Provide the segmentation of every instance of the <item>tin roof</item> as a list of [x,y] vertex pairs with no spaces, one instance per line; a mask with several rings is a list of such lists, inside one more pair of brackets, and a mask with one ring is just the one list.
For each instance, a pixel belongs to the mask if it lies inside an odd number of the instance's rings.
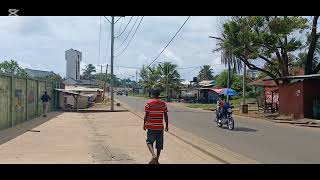
[[292,76],[288,76],[276,78],[266,79],[262,81],[278,80],[290,79],[288,80],[293,79],[316,79],[320,78],[320,74],[313,74],[309,75],[304,75]]
[[47,71],[37,70],[33,69],[25,68],[25,70],[29,76],[33,77],[34,78],[44,78],[48,76],[55,75],[57,75],[52,71]]
[[200,81],[199,84],[201,86],[214,86],[215,84],[215,80],[202,80],[204,81]]
[[[276,81],[271,80],[268,79],[270,79],[270,77],[267,77],[253,81],[249,83],[248,84],[248,85],[262,87],[275,87],[278,85],[274,82]],[[266,81],[264,80],[268,80],[270,81]]]
[[66,90],[69,91],[84,92],[92,92],[103,91],[103,89],[97,88],[92,88],[77,86],[79,87],[66,87],[65,91]]
[[79,93],[73,91],[62,89],[54,89],[57,91],[67,93],[69,94],[80,95]]

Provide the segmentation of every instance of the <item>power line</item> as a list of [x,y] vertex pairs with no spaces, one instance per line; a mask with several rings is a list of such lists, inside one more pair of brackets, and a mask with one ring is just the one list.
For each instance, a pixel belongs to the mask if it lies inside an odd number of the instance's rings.
[[116,63],[116,61],[114,62],[116,66],[114,67],[117,67],[118,71],[123,77],[123,79],[126,77],[135,77],[126,73],[126,76],[125,74],[121,72],[119,67],[120,67],[122,66],[118,66]]
[[142,21],[144,17],[143,15],[136,29],[135,30],[135,31],[128,43],[126,47],[117,55],[114,56],[117,57],[121,55],[128,47],[130,44],[138,29],[139,28]]
[[196,67],[181,67],[179,68],[179,67],[175,69],[187,69],[199,68],[203,66],[198,66]]
[[98,64],[100,64],[100,51],[101,37],[101,15],[100,17],[100,23],[99,36],[99,44],[98,57]]
[[177,35],[189,19],[191,17],[189,16],[182,25],[179,29],[167,44],[162,50],[159,54],[148,66],[149,67],[157,60],[164,51],[169,45]]
[[[192,72],[197,69],[203,67],[201,66],[197,67],[196,67],[192,70],[188,72],[181,75],[181,77]],[[214,66],[225,65],[223,64],[212,64],[214,65],[210,65],[210,67]]]
[[110,24],[112,22],[105,16],[104,16],[106,20],[108,20]]
[[124,17],[121,22],[120,26],[118,30],[118,35],[121,30],[125,17]]
[[131,33],[136,23],[139,18],[139,16],[138,16],[135,21],[129,32],[125,38],[120,45],[116,48],[114,49],[117,50],[124,44],[124,43]]
[[[122,68],[135,69],[143,69],[140,67],[136,67],[124,66],[118,65],[120,66],[115,66],[118,67]],[[203,66],[197,66],[195,67],[178,67],[175,69],[190,69],[199,68]]]
[[108,53],[109,55],[108,51],[109,53],[109,46],[110,42],[109,44],[110,40],[111,32],[112,31],[108,30],[108,26],[107,28],[108,32],[107,30],[108,33],[107,38],[107,46],[106,51],[107,49],[106,54],[106,60],[108,57]]
[[120,19],[122,18],[120,17],[119,17],[114,24],[116,24],[119,20]]
[[[130,23],[133,17],[132,15],[129,21],[122,32],[117,36],[114,38],[117,38],[121,36],[123,34]],[[121,23],[121,25],[122,25],[122,24]]]
[[193,70],[189,71],[188,72],[181,75],[182,78],[183,76],[192,72],[199,68],[200,67],[195,67]]
[[133,67],[121,66],[115,66],[118,67],[124,68],[135,69],[143,69],[138,67]]

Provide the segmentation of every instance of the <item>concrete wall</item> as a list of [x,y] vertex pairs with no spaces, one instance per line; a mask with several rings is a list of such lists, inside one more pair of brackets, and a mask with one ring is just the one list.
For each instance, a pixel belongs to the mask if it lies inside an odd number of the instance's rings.
[[[15,125],[34,118],[42,114],[42,103],[40,99],[47,86],[47,91],[52,98],[51,105],[54,100],[53,86],[52,88],[49,82],[50,87],[46,85],[46,81],[37,80],[5,75],[0,75],[0,129],[4,129]],[[53,106],[51,106],[49,111],[53,110]]]
[[12,121],[11,120],[11,105],[10,107],[11,101],[11,78],[8,76],[0,76],[0,129],[6,128],[11,126]]
[[80,63],[82,59],[82,53],[78,51],[71,49],[70,49],[65,52],[66,68],[66,78],[69,78],[80,79]]

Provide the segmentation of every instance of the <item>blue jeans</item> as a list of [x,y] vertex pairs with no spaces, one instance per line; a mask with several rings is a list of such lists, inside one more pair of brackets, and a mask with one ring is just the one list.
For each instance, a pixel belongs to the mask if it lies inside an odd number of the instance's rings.
[[223,117],[225,113],[224,114],[225,110],[222,108],[221,107],[218,111],[217,115],[218,119],[222,119],[222,117]]

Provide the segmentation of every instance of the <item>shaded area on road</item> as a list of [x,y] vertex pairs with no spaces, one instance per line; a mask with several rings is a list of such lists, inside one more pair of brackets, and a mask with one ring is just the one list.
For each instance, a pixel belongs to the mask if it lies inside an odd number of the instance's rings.
[[257,132],[258,130],[250,128],[244,127],[235,127],[233,131],[237,131],[248,132]]
[[27,132],[32,132],[37,133],[37,129],[36,131],[35,128],[55,118],[61,114],[63,112],[51,112],[49,113],[48,113],[47,117],[38,117],[34,119],[27,121],[12,127],[0,131],[0,145],[5,143]]

